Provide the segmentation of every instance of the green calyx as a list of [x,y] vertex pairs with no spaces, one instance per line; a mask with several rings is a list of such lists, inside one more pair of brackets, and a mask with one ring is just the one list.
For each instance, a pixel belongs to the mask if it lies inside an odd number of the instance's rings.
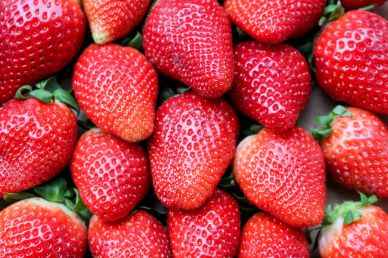
[[249,127],[244,129],[241,133],[243,137],[246,137],[251,135],[255,135],[257,134],[264,128],[263,125],[254,123],[249,126]]
[[120,43],[120,45],[124,46],[128,46],[138,50],[141,50],[142,46],[142,36],[140,32],[136,32],[136,34],[132,37],[125,37]]

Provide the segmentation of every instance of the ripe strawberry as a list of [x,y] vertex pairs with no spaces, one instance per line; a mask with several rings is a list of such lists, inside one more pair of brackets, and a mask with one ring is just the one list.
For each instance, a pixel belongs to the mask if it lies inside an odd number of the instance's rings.
[[210,198],[222,176],[233,158],[238,130],[238,119],[231,107],[224,101],[220,99],[214,100],[206,99],[193,93],[186,93],[170,98],[157,110],[155,131],[149,142],[149,150],[152,178],[156,194],[163,204],[172,209],[195,209],[202,205]]
[[143,33],[143,45],[146,56],[162,73],[177,80],[181,81],[189,86],[200,95],[211,98],[218,98],[231,88],[233,80],[233,52],[231,28],[227,15],[223,8],[218,4],[217,0],[158,0],[147,18]]
[[101,46],[95,44],[88,47],[83,53],[76,64],[73,77],[73,84],[75,96],[78,101],[80,106],[91,121],[103,130],[116,135],[127,141],[136,142],[143,140],[149,137],[154,128],[155,106],[157,98],[158,88],[158,81],[157,74],[152,66],[141,53],[134,49],[113,44]]
[[361,108],[370,110],[375,112],[388,114],[388,77],[386,76],[388,72],[388,60],[386,54],[388,51],[388,21],[378,15],[365,11],[357,11],[349,11],[344,16],[328,25],[316,42],[314,49],[316,72],[318,82],[329,95],[335,99]]
[[325,0],[291,0],[287,1],[269,0],[226,0],[224,6],[231,20],[241,29],[255,39],[263,43],[272,44],[276,44],[291,38],[299,37],[307,33],[316,26],[319,19],[322,15],[326,2]]
[[258,42],[250,41],[238,44],[235,50],[235,78],[231,94],[234,104],[245,114],[267,127],[273,128],[278,131],[283,131],[293,127],[300,113],[308,99],[311,87],[310,81],[309,66],[303,57],[297,50],[290,46],[285,44],[273,45],[264,45]]
[[323,154],[319,146],[309,133],[302,129],[297,127],[280,134],[276,133],[266,128],[262,130],[256,135],[249,136],[242,141],[237,148],[233,166],[235,179],[250,202],[286,223],[294,227],[303,227],[317,225],[322,221],[324,214],[324,208],[326,196],[325,181],[325,167]]
[[124,36],[128,33],[140,22],[147,11],[150,1],[151,0],[139,0],[135,1],[131,0],[83,0],[83,6],[88,19],[94,41],[99,44],[104,44]]
[[135,213],[130,215],[123,219],[116,222],[105,222],[94,215],[91,220],[88,233],[89,247],[94,257],[108,258],[113,257],[125,257],[129,258],[146,257],[158,257],[162,258],[166,257],[170,257],[169,243],[167,231],[159,221],[145,211],[136,211]]
[[368,6],[373,4],[380,5],[384,3],[386,1],[384,0],[341,0],[341,4],[347,9],[357,9]]
[[185,257],[234,257],[238,249],[240,234],[240,214],[237,202],[232,196],[220,190],[216,190],[213,196],[209,199],[207,203],[198,209],[190,211],[176,210],[169,211],[168,216],[168,228],[171,244],[173,256],[176,258]]
[[64,67],[75,55],[79,49],[83,40],[86,24],[86,20],[77,1],[71,0],[46,0],[36,1],[14,0],[1,0],[0,6],[0,103],[4,103],[13,97],[18,88],[26,84],[32,84],[37,82],[54,74]]
[[102,132],[98,129],[92,129],[81,137],[76,146],[71,163],[71,171],[73,180],[79,191],[82,199],[90,211],[103,219],[111,221],[119,219],[125,216],[138,204],[148,191],[150,184],[150,179],[148,163],[145,151],[141,145],[137,143],[128,143],[113,135]]
[[352,107],[346,108],[338,106],[327,116],[322,116],[319,120],[325,127],[313,131],[315,136],[324,138],[321,143],[328,170],[334,180],[349,188],[383,197],[388,198],[388,127],[375,115],[367,111]]
[[74,213],[65,206],[61,204],[49,202],[39,198],[31,198],[16,203],[6,208],[0,212],[0,257],[6,258],[21,257],[29,258],[42,257],[83,257],[87,246],[87,229],[83,221]]

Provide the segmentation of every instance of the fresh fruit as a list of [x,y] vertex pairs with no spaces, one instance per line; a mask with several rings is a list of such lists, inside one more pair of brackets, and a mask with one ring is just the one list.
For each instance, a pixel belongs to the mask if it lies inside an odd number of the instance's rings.
[[74,213],[63,205],[46,201],[40,198],[31,198],[16,203],[9,206],[0,212],[0,257],[6,258],[21,257],[30,258],[39,257],[83,257],[87,247],[87,229],[83,221]]
[[85,112],[89,119],[100,128],[105,131],[116,135],[127,141],[136,142],[143,140],[149,137],[154,128],[155,108],[158,90],[158,81],[157,74],[152,66],[141,53],[134,49],[113,44],[104,45],[102,46],[94,44],[86,49],[81,56],[76,64],[73,76],[73,84],[75,96],[80,106]]
[[149,154],[153,183],[157,196],[165,206],[171,209],[196,209],[205,203],[213,193],[217,185],[233,158],[238,130],[238,122],[237,117],[231,107],[223,100],[219,99],[213,100],[204,98],[193,93],[185,93],[169,99],[160,106],[157,112],[155,130],[149,142]]
[[231,20],[241,29],[255,39],[263,43],[270,44],[276,44],[291,38],[299,37],[307,33],[316,26],[319,19],[322,15],[326,2],[325,0],[291,0],[287,1],[271,0],[226,0],[224,6]]
[[376,5],[380,5],[384,3],[386,1],[384,0],[341,0],[341,3],[345,8],[350,9],[357,9],[371,5],[375,4]]
[[248,200],[259,208],[267,212],[293,227],[305,227],[319,224],[324,216],[324,208],[326,199],[325,176],[325,167],[323,154],[318,144],[308,132],[301,128],[295,127],[281,134],[276,133],[265,127],[256,135],[249,136],[242,141],[237,148],[233,166],[234,177]]
[[297,50],[290,46],[285,44],[272,45],[264,45],[258,42],[250,41],[238,44],[235,50],[235,78],[231,94],[233,102],[242,112],[263,125],[278,131],[283,131],[294,126],[298,117],[300,112],[307,102],[311,87],[311,78],[309,72],[309,66],[303,57]]
[[76,146],[71,163],[71,171],[73,180],[79,191],[83,201],[92,213],[105,220],[112,221],[120,219],[127,215],[143,198],[149,189],[150,183],[150,179],[148,161],[143,147],[138,143],[128,143],[113,135],[103,132],[98,129],[92,129],[81,137]]
[[44,0],[36,1],[14,0],[1,0],[0,6],[0,104],[9,100],[14,96],[17,89],[26,84],[33,84],[54,74],[64,67],[75,55],[79,49],[83,40],[86,24],[86,20],[78,2],[73,0]]
[[315,136],[322,139],[321,145],[329,172],[331,176],[334,180],[351,189],[388,198],[388,127],[375,115],[367,111],[352,107],[346,108],[338,106],[327,116],[322,116],[318,118],[324,127],[313,131]]
[[242,231],[241,243],[239,249],[238,258],[269,257],[309,257],[309,250],[307,240],[302,230],[292,228],[279,220],[265,213],[257,213],[248,220]]
[[176,258],[185,257],[234,257],[238,249],[240,234],[240,214],[238,205],[232,196],[220,190],[216,190],[213,196],[209,199],[207,203],[198,209],[189,211],[177,210],[171,210],[168,214],[168,228],[171,244],[173,256]]
[[145,53],[150,62],[156,66],[162,73],[177,80],[181,81],[191,87],[196,92],[204,97],[213,98],[218,98],[231,88],[233,80],[233,52],[231,27],[226,13],[216,0],[158,0],[147,17],[143,32],[143,45]]
[[388,51],[388,21],[376,14],[365,11],[358,10],[349,12],[339,19],[329,24],[316,41],[314,49],[316,76],[319,84],[331,97],[335,99],[357,107],[370,110],[374,112],[388,114],[388,78],[386,75],[388,72],[388,59],[386,54]]
[[99,44],[104,44],[124,36],[128,33],[140,22],[147,11],[150,1],[151,0],[112,0],[83,0],[83,6],[88,19],[94,41]]
[[361,202],[355,202],[347,201],[342,204],[335,207],[333,212],[329,206],[326,212],[324,227],[320,232],[319,243],[319,251],[322,258],[336,257],[340,258],[351,257],[379,257],[383,258],[388,256],[388,214],[378,207],[370,204],[376,203],[377,199],[373,196],[369,198],[362,194]]
[[170,253],[168,236],[167,231],[159,221],[145,211],[136,211],[136,212],[117,222],[105,222],[94,215],[91,220],[88,233],[89,247],[94,257],[108,258],[113,257],[125,257],[129,258],[146,257],[155,257],[166,258],[171,256]]

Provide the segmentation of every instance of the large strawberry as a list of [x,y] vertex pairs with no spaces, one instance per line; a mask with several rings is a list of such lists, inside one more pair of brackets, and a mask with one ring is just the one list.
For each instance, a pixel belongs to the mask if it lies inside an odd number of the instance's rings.
[[94,41],[99,44],[104,44],[124,36],[129,32],[141,21],[147,10],[151,0],[112,0],[83,0],[83,6],[88,19]]
[[267,127],[282,131],[293,127],[301,111],[308,99],[311,87],[309,70],[309,66],[303,57],[297,50],[290,46],[285,44],[272,45],[264,45],[258,42],[251,41],[240,43],[235,50],[235,78],[232,90],[232,99],[236,106],[245,114]]
[[224,101],[220,99],[214,100],[204,98],[193,93],[187,93],[169,98],[159,109],[156,116],[156,127],[154,133],[149,142],[149,151],[153,184],[158,198],[169,208],[194,209],[202,206],[212,194],[223,174],[232,160],[234,154],[238,127],[238,120],[232,108]]
[[86,25],[86,21],[78,2],[74,0],[44,0],[36,1],[14,0],[1,0],[0,6],[0,103],[5,102],[13,97],[17,89],[26,84],[33,84],[54,74],[66,65],[76,54],[82,43]]
[[85,112],[89,119],[101,129],[118,136],[125,140],[132,142],[137,142],[148,138],[154,129],[155,107],[158,90],[158,81],[157,74],[152,66],[141,53],[132,48],[111,44],[101,46],[94,44],[86,49],[81,56],[76,64],[73,76],[73,84],[75,96],[78,101],[80,106]]
[[334,180],[344,185],[349,188],[383,197],[388,198],[388,127],[375,115],[367,111],[352,107],[346,108],[338,106],[327,116],[323,116],[319,117],[319,121],[323,124],[322,128],[313,130],[313,134],[317,137],[322,139],[321,144],[329,172]]
[[221,96],[232,86],[233,76],[233,53],[231,27],[226,13],[216,0],[158,0],[147,18],[143,33],[143,45],[146,56],[160,71],[166,75],[183,82],[189,86],[200,95],[211,98],[216,98]]
[[364,7],[371,5],[380,5],[384,3],[386,1],[384,0],[341,0],[341,3],[345,8],[350,9],[356,9]]
[[370,110],[375,112],[388,114],[388,60],[387,56],[388,48],[388,21],[376,14],[365,11],[357,11],[349,11],[344,16],[328,25],[328,26],[319,37],[315,44],[314,50],[316,73],[318,82],[329,95],[335,99],[361,108]]
[[220,190],[216,190],[213,196],[209,199],[207,203],[198,209],[190,211],[176,210],[169,211],[168,216],[168,228],[171,245],[174,258],[194,257],[234,257],[238,249],[240,234],[240,214],[238,205],[232,196]]
[[44,257],[83,257],[87,247],[87,229],[83,221],[74,213],[63,205],[56,203],[48,202],[40,198],[33,198],[20,201],[6,208],[0,212],[0,257],[6,258],[23,257],[27,258]]
[[302,36],[308,32],[317,25],[318,19],[322,16],[324,8],[326,4],[326,0],[290,0],[286,1],[272,0],[226,0],[224,6],[229,15],[230,19],[241,29],[252,37],[261,42],[269,44],[274,44],[279,43],[287,39]]
[[317,225],[322,221],[324,214],[324,208],[326,199],[325,176],[325,165],[322,151],[318,144],[310,134],[303,129],[295,127],[281,134],[274,132],[267,128],[263,129],[256,135],[249,136],[242,141],[237,148],[233,166],[234,176],[245,195],[254,205],[292,226],[297,227],[303,227]]
[[113,257],[124,257],[128,258],[147,257],[155,257],[166,258],[171,256],[167,231],[163,225],[155,218],[146,212],[144,211],[136,211],[135,213],[130,215],[123,219],[116,222],[105,222],[94,215],[91,220],[88,233],[89,247],[94,257],[108,258]]

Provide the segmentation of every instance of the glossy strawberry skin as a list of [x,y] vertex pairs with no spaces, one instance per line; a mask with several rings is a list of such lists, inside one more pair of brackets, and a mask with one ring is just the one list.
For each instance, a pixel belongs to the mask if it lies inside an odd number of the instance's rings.
[[90,25],[94,41],[99,44],[105,44],[124,36],[128,33],[140,22],[147,11],[150,1],[151,0],[139,0],[135,1],[131,0],[83,0],[83,6]]
[[19,87],[28,84],[33,84],[54,74],[64,67],[75,55],[79,49],[83,40],[86,24],[86,20],[77,1],[71,0],[47,0],[35,1],[13,0],[3,0],[0,5],[0,103],[4,103],[12,98]]
[[155,218],[146,212],[140,210],[119,221],[111,223],[105,222],[94,215],[91,220],[88,233],[89,247],[94,257],[108,258],[113,257],[124,257],[128,258],[147,257],[157,257],[164,258],[171,257],[171,253],[169,247],[169,243],[167,231],[161,223]]
[[224,6],[230,18],[234,24],[252,37],[260,42],[268,44],[276,44],[291,38],[299,37],[307,33],[316,26],[319,18],[323,15],[323,11],[326,4],[326,0],[291,0],[287,1],[271,0],[226,0]]
[[324,154],[328,170],[334,180],[349,188],[369,194],[375,194],[381,197],[388,198],[388,127],[375,115],[369,112],[356,108],[350,107],[346,109],[353,115],[349,116],[342,116],[335,118],[332,124],[332,131],[328,138],[324,139],[321,144]]
[[163,204],[172,209],[195,209],[204,204],[214,191],[223,174],[232,160],[234,154],[238,129],[238,119],[231,107],[224,101],[220,99],[214,100],[204,98],[192,93],[186,93],[169,98],[157,111],[155,131],[150,139],[148,147],[153,183],[157,196]]
[[116,135],[127,141],[136,142],[146,139],[150,136],[154,128],[155,107],[158,93],[158,83],[157,72],[141,53],[134,49],[113,44],[104,45],[102,46],[94,44],[86,49],[76,64],[73,76],[73,84],[75,96],[80,106],[85,112],[89,119],[100,128],[105,131]]
[[350,9],[357,9],[368,6],[373,4],[380,5],[384,3],[386,1],[384,0],[341,0],[341,3],[345,8]]
[[180,81],[186,84],[199,94],[205,97],[212,98],[218,98],[231,88],[233,80],[233,52],[231,28],[227,15],[223,8],[218,4],[217,0],[159,0],[154,6],[147,18],[143,33],[143,45],[145,53],[150,62],[156,66],[161,73]]
[[248,200],[261,209],[294,227],[305,227],[319,224],[324,216],[324,208],[326,199],[325,176],[325,167],[323,154],[318,144],[306,130],[295,127],[281,134],[274,132],[267,128],[260,131],[258,135],[253,135],[246,138],[237,146],[233,167],[235,178]]
[[65,168],[71,157],[76,142],[77,126],[77,121],[75,115],[63,103],[58,103],[46,104],[36,99],[32,98],[25,100],[11,100],[0,107],[0,193],[7,193],[19,192],[40,184],[47,181],[55,176]]
[[141,145],[137,143],[128,143],[113,135],[103,132],[98,129],[92,129],[81,137],[76,146],[71,163],[71,171],[73,180],[77,187],[83,201],[91,212],[96,215],[105,220],[112,221],[120,219],[127,215],[141,200],[148,191],[150,184],[149,166],[145,151]]
[[27,258],[46,257],[50,258],[59,257],[83,257],[87,247],[87,229],[83,221],[74,213],[61,204],[51,203],[39,198],[33,198],[20,201],[6,208],[0,212],[0,252],[0,257],[6,258],[21,257]]
[[375,112],[388,114],[388,78],[386,75],[388,72],[388,61],[386,54],[388,51],[388,21],[378,15],[365,11],[357,11],[349,11],[344,16],[328,25],[327,27],[316,41],[314,49],[316,74],[319,85],[332,97],[337,100],[342,101],[348,104]]
[[213,196],[203,206],[198,209],[190,211],[176,210],[169,211],[168,216],[168,228],[171,244],[173,256],[176,258],[185,257],[234,257],[238,249],[240,234],[240,214],[238,204],[232,196],[220,190],[216,190]]
[[235,78],[231,94],[233,102],[242,112],[263,125],[278,131],[283,131],[294,126],[298,117],[300,112],[307,103],[311,88],[309,69],[308,65],[303,57],[297,50],[290,46],[282,43],[274,46],[261,44],[260,42],[249,41],[238,44],[235,50]]

